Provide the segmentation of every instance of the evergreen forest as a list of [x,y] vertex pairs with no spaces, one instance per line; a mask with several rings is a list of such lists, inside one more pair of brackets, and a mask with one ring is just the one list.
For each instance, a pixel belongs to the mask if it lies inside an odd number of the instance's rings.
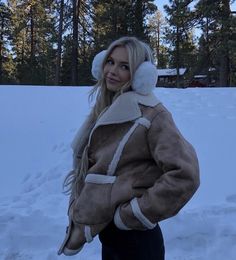
[[153,0],[17,0],[0,1],[0,84],[6,84],[81,86],[93,85],[94,81],[90,72],[92,60],[96,54],[107,47],[112,41],[122,36],[135,36],[151,45],[154,52],[157,69],[176,68],[177,74],[176,86],[181,88],[180,76],[179,72],[180,68],[186,68],[185,85],[192,81],[195,75],[205,75],[209,84],[213,77],[215,81],[215,86],[236,86],[236,10],[231,10],[231,4],[236,0],[167,0],[163,8]]

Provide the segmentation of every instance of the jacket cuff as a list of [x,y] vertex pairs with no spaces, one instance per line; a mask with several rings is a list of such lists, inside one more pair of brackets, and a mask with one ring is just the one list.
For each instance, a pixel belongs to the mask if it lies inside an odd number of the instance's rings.
[[114,217],[114,222],[117,228],[118,228],[122,230],[131,230],[129,229],[144,230],[151,229],[155,228],[156,224],[157,223],[152,223],[142,212],[139,206],[137,198],[133,198],[129,203],[122,204],[116,209]]
[[152,229],[155,228],[156,224],[157,223],[152,223],[142,212],[140,208],[138,203],[137,198],[133,198],[135,199],[132,199],[130,203],[131,205],[132,210],[134,215],[143,225],[145,227],[148,229]]
[[114,223],[116,227],[122,230],[132,230],[126,226],[123,222],[120,215],[120,205],[116,210],[114,216]]

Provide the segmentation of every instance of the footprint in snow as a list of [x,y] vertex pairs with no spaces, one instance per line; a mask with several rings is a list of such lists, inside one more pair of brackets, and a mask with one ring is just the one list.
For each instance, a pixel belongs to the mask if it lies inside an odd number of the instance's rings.
[[236,194],[231,194],[233,195],[230,195],[226,197],[226,201],[232,203],[236,203]]

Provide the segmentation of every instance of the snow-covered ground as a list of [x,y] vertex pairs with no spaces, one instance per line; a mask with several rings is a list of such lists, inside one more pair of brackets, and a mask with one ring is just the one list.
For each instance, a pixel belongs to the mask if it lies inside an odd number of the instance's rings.
[[[67,223],[66,211],[67,207],[67,197],[62,194],[62,183],[65,175],[71,167],[71,156],[70,143],[76,131],[90,110],[87,98],[90,88],[58,87],[0,86],[0,259],[7,260],[54,260],[66,259],[99,260],[101,248],[97,238],[90,244],[86,246],[80,254],[74,257],[57,256],[56,252],[60,243],[64,237],[65,227]],[[196,89],[155,89],[155,93],[171,111],[177,124],[184,135],[194,146],[198,154],[201,171],[201,187],[184,209],[175,217],[160,223],[164,234],[166,249],[166,260],[236,260],[236,172],[235,168],[236,154],[236,88]]]

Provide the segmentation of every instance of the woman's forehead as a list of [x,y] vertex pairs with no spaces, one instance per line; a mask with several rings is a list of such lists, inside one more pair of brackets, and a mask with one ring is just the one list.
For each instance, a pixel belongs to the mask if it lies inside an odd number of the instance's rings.
[[120,62],[128,62],[128,54],[127,49],[123,46],[118,46],[114,48],[112,52],[111,52],[109,56],[113,58],[114,59],[118,60]]

